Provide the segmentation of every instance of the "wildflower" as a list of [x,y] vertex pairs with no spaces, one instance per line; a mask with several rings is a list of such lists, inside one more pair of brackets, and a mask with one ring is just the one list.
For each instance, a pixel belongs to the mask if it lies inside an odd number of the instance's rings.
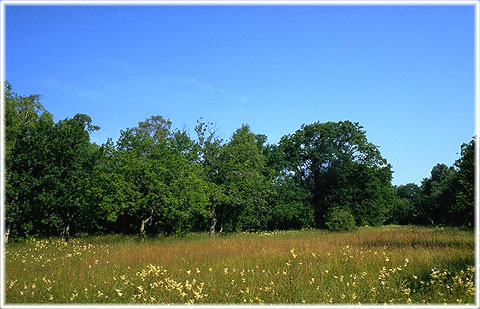
[[294,259],[298,256],[295,254],[295,249],[292,248],[290,251]]
[[120,298],[123,294],[121,290],[119,289],[115,289],[119,297],[120,295]]

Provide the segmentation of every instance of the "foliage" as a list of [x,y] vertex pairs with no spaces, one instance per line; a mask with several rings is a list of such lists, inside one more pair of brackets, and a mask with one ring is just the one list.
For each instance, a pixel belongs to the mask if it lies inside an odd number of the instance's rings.
[[47,168],[48,153],[44,152],[44,147],[48,142],[47,136],[52,129],[53,125],[52,115],[47,112],[40,103],[40,95],[20,96],[12,92],[10,84],[6,83],[5,88],[5,184],[6,193],[5,200],[6,233],[12,237],[26,236],[35,228],[32,221],[39,221],[43,216],[43,210],[40,197],[35,193],[40,192],[49,184],[42,176]]
[[284,153],[282,168],[295,179],[298,184],[311,192],[312,197],[311,204],[314,210],[316,228],[324,226],[324,216],[328,209],[337,205],[343,205],[348,208],[354,213],[359,214],[357,218],[358,224],[381,224],[385,219],[391,197],[391,167],[381,155],[377,147],[367,141],[366,134],[359,124],[348,121],[338,122],[316,123],[309,125],[303,125],[295,134],[283,136],[279,143],[279,150]]
[[475,188],[474,184],[475,176],[475,137],[469,144],[465,143],[461,145],[461,157],[454,163],[457,170],[455,181],[455,202],[449,210],[450,218],[454,219],[453,220],[452,224],[474,226],[475,198],[474,199]]
[[116,143],[110,139],[100,146],[90,142],[90,133],[99,129],[88,115],[80,114],[56,122],[41,104],[39,95],[21,96],[14,93],[10,85],[5,83],[5,202],[6,238],[62,235],[68,240],[70,233],[99,233],[156,234],[181,235],[196,231],[208,232],[212,236],[217,233],[314,228],[340,228],[354,226],[375,226],[387,223],[402,224],[446,224],[474,226],[474,140],[461,146],[461,156],[452,167],[440,163],[433,167],[430,177],[423,180],[420,186],[409,184],[396,187],[391,185],[392,168],[381,155],[378,147],[367,140],[366,132],[360,124],[347,121],[305,124],[294,133],[283,136],[277,144],[267,144],[267,136],[252,132],[248,125],[243,125],[224,141],[213,124],[198,120],[193,139],[186,130],[172,129],[172,121],[158,115],[149,117],[136,127],[124,129]]
[[226,199],[219,210],[220,222],[227,231],[254,230],[259,230],[266,225],[265,218],[268,214],[265,194],[268,184],[262,172],[265,165],[265,159],[257,143],[256,136],[250,130],[249,126],[244,125],[233,134],[230,140],[225,146],[220,155],[221,164],[219,168],[219,175],[224,186]]
[[333,231],[353,231],[356,227],[354,218],[349,209],[344,207],[334,207],[329,210],[325,216],[325,225],[328,230]]

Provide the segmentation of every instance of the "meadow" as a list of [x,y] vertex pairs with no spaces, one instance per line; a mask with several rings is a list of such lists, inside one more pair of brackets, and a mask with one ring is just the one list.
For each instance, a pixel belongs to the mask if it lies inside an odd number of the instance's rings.
[[66,243],[59,239],[34,239],[21,243],[7,243],[5,253],[5,288],[7,304],[36,303],[89,303],[192,304],[202,303],[329,304],[471,304],[475,302],[474,269],[474,231],[442,227],[430,228],[407,226],[386,226],[375,228],[365,227],[353,232],[335,233],[319,230],[287,231],[233,234],[210,238],[205,234],[190,234],[183,237],[149,237],[142,241],[133,236],[113,235],[77,237]]

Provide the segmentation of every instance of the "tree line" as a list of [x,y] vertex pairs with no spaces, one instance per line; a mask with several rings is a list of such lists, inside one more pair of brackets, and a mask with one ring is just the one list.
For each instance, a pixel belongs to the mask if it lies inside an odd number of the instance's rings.
[[20,96],[14,93],[7,82],[5,88],[5,202],[6,238],[21,238],[34,235],[44,237],[62,235],[67,241],[72,233],[111,233],[180,235],[190,232],[226,233],[230,232],[311,228],[350,229],[356,226],[387,224],[444,224],[473,226],[474,217],[474,140],[461,146],[460,157],[451,168],[441,163],[434,167],[430,177],[423,180],[420,186],[410,184],[392,186],[392,167],[381,154],[378,147],[368,141],[365,130],[358,123],[347,121],[304,124],[296,132],[283,136],[277,144],[268,144],[265,135],[253,133],[248,125],[243,125],[226,140],[220,139],[213,124],[198,119],[193,138],[186,130],[173,129],[171,121],[160,116],[152,116],[134,127],[122,130],[117,142],[110,139],[101,145],[90,142],[90,133],[99,129],[88,115],[80,114],[54,123],[52,115],[41,105],[39,95]]

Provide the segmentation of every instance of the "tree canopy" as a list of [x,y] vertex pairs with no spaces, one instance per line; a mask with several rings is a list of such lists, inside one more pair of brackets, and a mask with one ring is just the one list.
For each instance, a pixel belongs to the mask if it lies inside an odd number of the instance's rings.
[[248,125],[242,125],[226,140],[220,139],[214,125],[199,119],[193,137],[185,130],[173,129],[171,121],[157,114],[139,122],[137,127],[123,129],[117,141],[108,140],[100,146],[90,141],[90,133],[99,129],[88,115],[80,114],[55,122],[52,115],[42,106],[39,95],[21,96],[13,93],[8,82],[5,86],[5,211],[7,238],[61,235],[67,240],[71,233],[106,233],[110,232],[138,234],[143,237],[148,233],[157,233],[181,235],[193,231],[207,231],[212,235],[228,232],[310,228],[351,229],[357,226],[386,224],[445,224],[474,226],[474,184],[475,138],[461,146],[459,158],[452,167],[438,163],[420,184],[391,185],[392,167],[380,153],[379,147],[368,141],[366,132],[359,123],[348,121],[304,124],[294,133],[283,136],[277,144],[268,144],[266,135],[254,133]]

